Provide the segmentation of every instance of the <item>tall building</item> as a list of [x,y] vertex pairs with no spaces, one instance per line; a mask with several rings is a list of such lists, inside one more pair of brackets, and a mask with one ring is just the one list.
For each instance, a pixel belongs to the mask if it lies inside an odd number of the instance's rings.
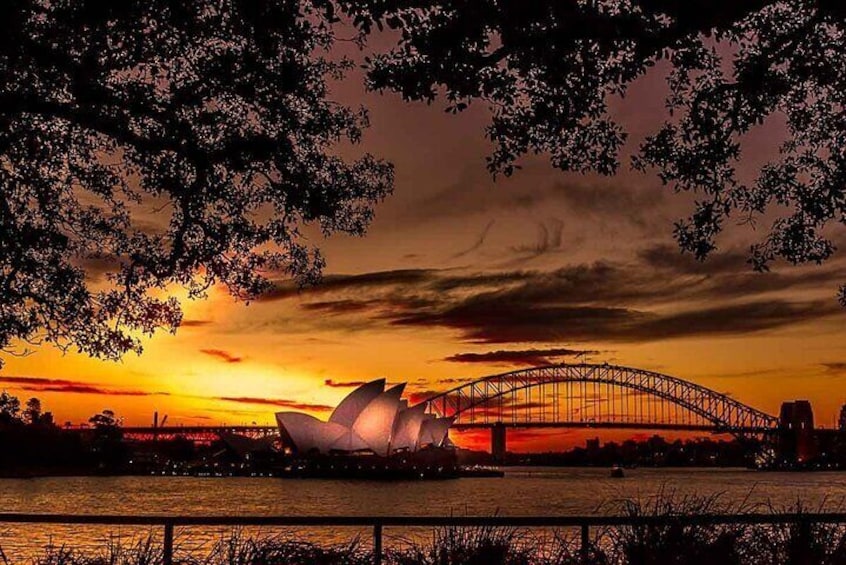
[[846,403],[841,408],[839,418],[839,424],[838,426],[840,431],[846,432]]
[[781,407],[779,419],[779,451],[782,458],[788,462],[802,464],[811,461],[816,455],[816,450],[813,413],[809,400],[797,400],[792,402],[784,402]]

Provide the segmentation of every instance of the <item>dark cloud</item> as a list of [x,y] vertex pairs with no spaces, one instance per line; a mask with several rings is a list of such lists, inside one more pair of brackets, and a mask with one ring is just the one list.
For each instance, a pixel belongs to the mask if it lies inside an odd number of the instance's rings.
[[185,319],[180,322],[180,327],[202,327],[207,326],[213,323],[211,320],[193,319]]
[[602,304],[648,302],[669,298],[667,293],[673,293],[677,296],[690,286],[686,281],[657,275],[654,271],[639,269],[634,266],[603,261],[569,266],[549,271],[507,271],[475,275],[445,276],[442,280],[430,282],[429,288],[440,290],[481,290],[475,296],[482,300],[500,300],[536,303],[558,303],[575,304],[598,303]]
[[[710,301],[748,298],[756,294],[830,285],[834,288],[846,275],[846,269],[835,264],[830,268],[792,268],[784,272],[754,273],[747,264],[745,255],[736,249],[718,253],[705,262],[699,262],[670,245],[655,245],[642,250],[636,263],[601,261],[562,267],[551,271],[515,270],[460,274],[447,270],[420,269],[375,272],[349,276],[339,275],[330,276],[321,284],[298,293],[295,286],[282,285],[262,299],[277,300],[297,296],[307,299],[316,295],[327,295],[328,299],[302,302],[301,308],[338,314],[385,310],[403,311],[435,308],[451,298],[443,293],[474,293],[481,297],[490,296],[537,305],[552,303],[583,306],[622,307],[635,310],[664,303],[679,303],[684,300]],[[532,251],[542,252],[557,244],[558,236],[547,235]],[[356,292],[363,287],[369,288],[368,299],[358,298]]]
[[823,368],[829,373],[838,374],[846,374],[846,362],[829,362],[827,363],[822,363]]
[[301,296],[311,295],[343,290],[383,286],[391,286],[399,284],[413,284],[427,281],[431,278],[433,271],[424,269],[406,269],[402,270],[380,271],[355,275],[328,275],[317,285],[300,288],[296,284],[286,281],[278,283],[275,288],[262,295],[258,300],[266,302]]
[[324,381],[324,385],[329,387],[336,388],[352,388],[361,386],[368,383],[364,381],[335,381],[331,379],[327,379]]
[[[569,302],[582,302],[596,300],[651,300],[663,297],[671,290],[681,292],[688,284],[682,281],[676,282],[650,272],[645,272],[625,265],[602,261],[593,263],[569,266],[551,271],[514,270],[485,273],[453,274],[446,271],[427,271],[426,277],[419,277],[416,281],[397,284],[386,282],[382,285],[383,296],[379,298],[357,299],[337,299],[308,304],[318,304],[314,309],[327,310],[343,310],[356,308],[352,303],[373,307],[382,306],[394,306],[405,309],[413,309],[437,305],[444,300],[443,292],[470,292],[489,291],[523,295],[527,301],[535,297],[546,299],[551,295],[557,300],[565,299]],[[339,284],[338,290],[348,290]]]
[[464,290],[482,287],[500,288],[511,284],[523,282],[532,278],[536,274],[530,271],[503,271],[491,273],[480,273],[465,275],[444,275],[435,277],[422,289],[440,292],[454,290]]
[[35,386],[21,386],[23,390],[38,392],[55,392],[77,394],[90,394],[110,396],[151,396],[168,395],[168,393],[156,392],[149,392],[134,390],[112,389],[101,388],[97,386],[80,384],[74,384],[70,385],[57,385]]
[[634,321],[645,314],[620,308],[549,306],[513,302],[504,303],[482,297],[472,297],[447,307],[441,311],[420,312],[396,317],[390,322],[394,325],[412,327],[444,327],[461,331],[465,340],[481,343],[511,343],[581,341],[608,338],[603,332],[608,328],[614,328],[618,332],[620,327],[633,325]]
[[75,394],[89,394],[111,396],[168,396],[170,393],[160,392],[149,392],[134,390],[107,388],[99,385],[64,379],[58,379],[22,376],[0,376],[0,383],[6,383],[22,390],[33,392],[55,392]]
[[366,301],[358,300],[332,300],[330,301],[322,301],[305,303],[301,307],[306,310],[314,310],[327,311],[336,314],[342,314],[365,311],[370,309],[382,303],[377,300]]
[[321,404],[314,404],[306,403],[285,399],[272,399],[257,397],[216,397],[216,400],[237,403],[259,405],[265,405],[292,409],[297,410],[319,411],[324,412],[333,410],[333,407]]
[[39,385],[46,386],[50,385],[55,386],[81,384],[80,382],[71,380],[23,376],[16,376],[0,375],[0,382],[25,385]]
[[204,354],[221,360],[227,363],[240,363],[243,361],[243,357],[237,356],[230,353],[224,350],[216,349],[200,349],[200,352]]
[[453,362],[466,363],[502,364],[513,366],[539,366],[551,364],[553,359],[563,357],[573,357],[583,355],[599,354],[599,351],[561,348],[543,349],[503,350],[490,351],[481,353],[460,353],[445,358],[444,360]]
[[461,331],[464,339],[478,343],[573,342],[638,342],[697,336],[734,335],[778,328],[827,316],[839,311],[835,302],[809,302],[795,303],[778,300],[763,301],[734,305],[699,308],[661,314],[623,308],[546,305],[528,302],[481,299],[474,297],[437,312],[426,312],[394,318],[391,323],[403,326],[426,327],[445,327]]
[[[346,300],[336,307],[330,300],[313,307],[328,313],[351,312],[369,312],[371,323],[387,323],[397,327],[446,328],[459,331],[467,342],[484,343],[640,342],[698,336],[737,335],[794,325],[842,312],[835,301],[793,301],[777,298],[722,305],[716,299],[687,306],[653,310],[649,300],[659,305],[672,298],[667,289],[678,283],[671,282],[654,288],[621,287],[599,281],[592,285],[590,270],[581,281],[565,278],[550,282],[541,276],[537,281],[506,290],[485,292],[460,297],[445,295],[424,305],[403,304],[401,299],[395,297],[390,305],[373,300],[354,308]],[[619,306],[593,305],[605,298],[604,302],[626,304]]]
[[683,253],[677,245],[663,244],[649,245],[637,253],[639,257],[647,268],[672,271],[679,274],[708,274],[737,273],[743,271],[748,272],[750,268],[747,264],[748,254],[737,249],[723,250],[714,253],[707,260],[701,261],[695,259],[690,253]]
[[[784,273],[752,273],[742,253],[731,249],[711,262],[699,263],[668,245],[645,248],[635,261],[629,263],[604,261],[566,266],[551,271],[513,270],[476,273],[457,273],[451,270],[386,271],[332,279],[329,286],[322,289],[320,299],[301,302],[302,309],[342,318],[326,322],[323,316],[314,319],[353,330],[385,325],[410,328],[445,328],[457,331],[466,342],[494,344],[616,342],[643,342],[689,337],[745,334],[781,328],[840,313],[837,302],[788,299],[785,291],[823,286],[827,281],[836,285],[844,274],[836,263],[826,269],[792,269]],[[548,362],[550,356],[530,351],[525,355],[500,352],[499,362],[530,366]],[[447,360],[462,362],[497,362],[495,357],[463,354]],[[364,285],[369,287],[364,299],[354,292]],[[547,247],[557,240],[547,236]]]
[[769,300],[733,305],[710,307],[673,313],[654,317],[639,324],[636,329],[637,335],[644,338],[659,339],[678,337],[720,335],[732,335],[750,333],[793,325],[839,313],[839,306],[832,301],[819,301],[793,302],[785,300]]
[[754,272],[748,264],[748,253],[736,248],[716,252],[704,261],[698,261],[691,254],[681,252],[678,247],[670,245],[655,245],[643,249],[639,254],[643,270],[651,270],[659,277],[673,276],[677,277],[692,276],[695,280],[683,279],[690,285],[686,295],[690,297],[728,298],[749,296],[758,293],[809,288],[824,288],[829,284],[834,289],[837,283],[846,277],[846,270],[841,262],[833,260],[824,267],[818,266],[782,267],[780,271]]
[[468,377],[463,378],[443,378],[435,380],[437,383],[448,384],[462,384],[469,383],[475,379]]

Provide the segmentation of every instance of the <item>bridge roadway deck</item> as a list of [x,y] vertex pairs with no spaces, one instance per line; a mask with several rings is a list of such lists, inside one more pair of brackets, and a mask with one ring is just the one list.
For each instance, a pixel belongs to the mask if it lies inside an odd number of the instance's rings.
[[[739,432],[753,434],[773,432],[774,428],[758,428],[746,427],[734,429],[729,429],[711,425],[659,423],[611,422],[559,422],[555,423],[533,422],[516,422],[502,421],[502,425],[507,428],[569,428],[592,429],[620,429],[705,432],[714,433],[722,433]],[[459,430],[486,429],[494,427],[497,423],[493,422],[483,422],[481,423],[459,423],[451,425],[451,429]]]
[[275,426],[243,425],[236,426],[161,426],[157,427],[147,426],[129,426],[122,428],[124,434],[134,435],[139,434],[172,434],[221,433],[246,433],[255,432],[276,433],[279,429]]

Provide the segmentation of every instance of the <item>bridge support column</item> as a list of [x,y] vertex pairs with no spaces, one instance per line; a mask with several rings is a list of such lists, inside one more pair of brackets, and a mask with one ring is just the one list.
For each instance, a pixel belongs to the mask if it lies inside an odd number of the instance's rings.
[[504,463],[505,459],[507,446],[506,441],[506,426],[501,422],[496,422],[491,429],[491,452],[494,462],[499,463]]

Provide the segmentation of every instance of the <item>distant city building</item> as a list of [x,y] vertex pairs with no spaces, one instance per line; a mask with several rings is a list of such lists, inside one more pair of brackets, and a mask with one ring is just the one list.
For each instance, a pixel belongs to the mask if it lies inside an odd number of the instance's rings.
[[438,417],[425,413],[425,403],[409,407],[406,400],[400,399],[406,384],[401,384],[385,390],[385,379],[379,379],[365,384],[350,393],[334,410],[327,421],[320,420],[310,415],[298,412],[278,412],[276,418],[283,443],[299,454],[320,453],[320,454],[370,452],[383,456],[399,452],[414,452],[421,448],[431,446],[440,447],[448,443],[448,431],[453,419]]
[[791,462],[802,464],[812,460],[816,455],[816,450],[813,413],[809,400],[797,400],[790,402],[784,402],[781,407],[779,419],[779,451],[782,457]]
[[597,437],[593,438],[588,438],[586,441],[586,449],[588,453],[597,453],[600,449],[600,439]]

